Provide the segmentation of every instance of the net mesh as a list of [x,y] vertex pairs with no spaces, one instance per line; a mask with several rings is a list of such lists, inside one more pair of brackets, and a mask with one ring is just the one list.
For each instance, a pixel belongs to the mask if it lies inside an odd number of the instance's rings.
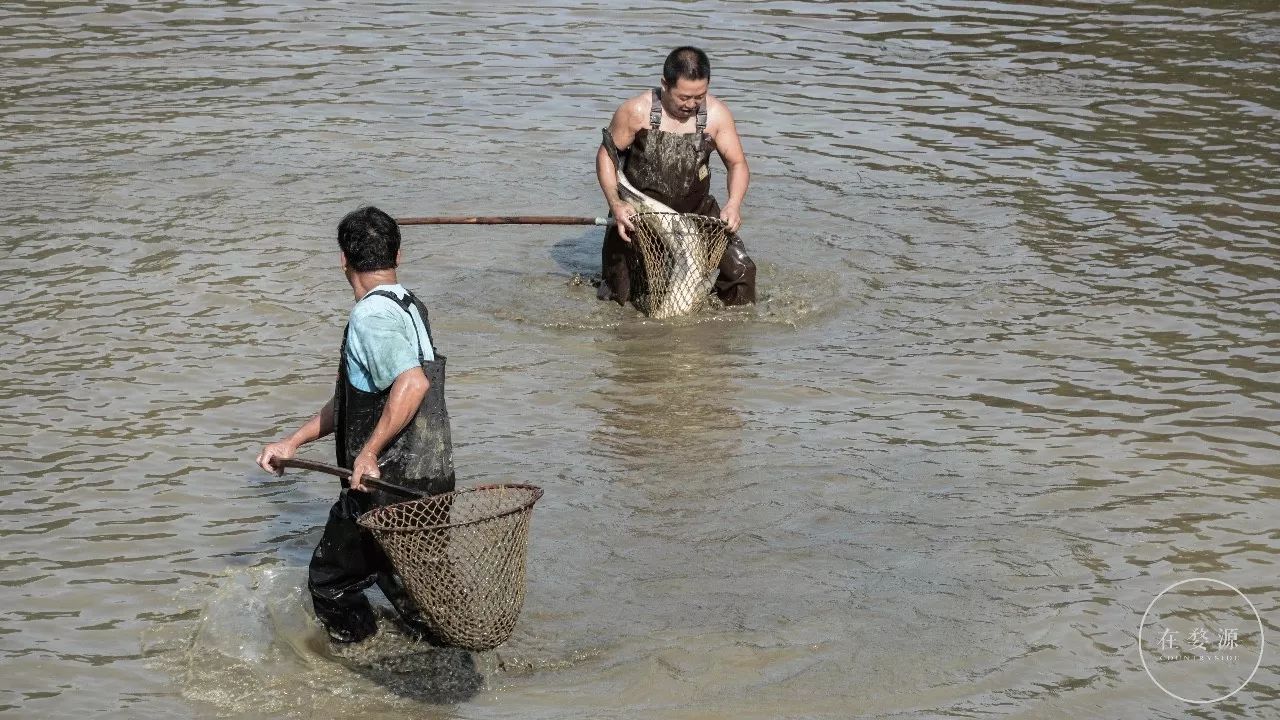
[[359,517],[358,523],[372,532],[421,611],[424,623],[446,644],[479,652],[497,647],[510,637],[524,601],[529,526],[533,505],[542,496],[542,489],[528,485],[502,485],[471,488],[377,508]]
[[647,212],[633,215],[634,230],[631,237],[639,252],[632,257],[629,269],[632,280],[632,301],[636,308],[650,317],[661,318],[690,314],[697,311],[707,299],[713,280],[712,273],[716,270],[727,245],[730,235],[726,224],[721,219],[693,214]]

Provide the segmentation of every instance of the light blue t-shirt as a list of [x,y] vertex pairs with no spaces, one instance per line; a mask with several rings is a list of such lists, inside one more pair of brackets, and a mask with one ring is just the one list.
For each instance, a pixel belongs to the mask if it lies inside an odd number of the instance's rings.
[[377,286],[353,307],[349,320],[345,359],[349,380],[354,387],[365,392],[378,392],[388,389],[402,372],[419,366],[418,348],[420,343],[423,357],[429,361],[435,359],[431,341],[416,307],[411,305],[407,314],[394,300],[370,293],[379,290],[386,290],[403,299],[407,291],[401,284]]

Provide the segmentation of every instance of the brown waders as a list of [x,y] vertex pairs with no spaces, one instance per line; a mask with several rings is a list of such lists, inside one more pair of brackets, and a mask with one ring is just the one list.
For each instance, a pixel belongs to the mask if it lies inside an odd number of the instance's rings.
[[[653,89],[649,128],[638,130],[631,146],[621,153],[613,152],[622,164],[619,168],[635,188],[678,212],[719,217],[720,206],[710,191],[709,157],[715,146],[714,139],[705,134],[706,108],[699,107],[695,132],[686,134],[666,132],[659,129],[662,113],[659,89]],[[731,238],[720,263],[714,291],[725,305],[738,305],[756,302],[756,266],[748,256],[741,238],[735,234]],[[602,250],[602,282],[597,296],[624,304],[632,299],[629,262],[635,263],[636,246],[623,240],[614,225],[606,230]],[[606,128],[604,136],[607,149],[612,145],[612,137]]]

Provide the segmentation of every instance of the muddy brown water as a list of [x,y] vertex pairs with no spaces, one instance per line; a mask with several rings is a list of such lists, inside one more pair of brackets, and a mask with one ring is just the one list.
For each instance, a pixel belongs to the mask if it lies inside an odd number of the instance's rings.
[[[1182,579],[1211,576],[1241,589],[1279,638],[1280,228],[1280,12],[1272,2],[1016,3],[643,2],[624,4],[217,2],[56,3],[9,0],[0,9],[0,231],[4,236],[2,449],[0,615],[0,708],[13,717],[674,717],[1274,717],[1280,685],[1275,645],[1244,690],[1219,704],[1192,706],[1165,695],[1144,675],[1136,643],[1142,613],[1161,590]],[[494,654],[424,652],[389,629],[368,647],[336,653],[321,640],[299,585],[335,482],[306,472],[273,479],[253,468],[252,455],[325,401],[349,298],[332,232],[344,211],[372,202],[396,214],[602,213],[592,165],[599,132],[617,102],[655,82],[663,52],[687,40],[706,46],[714,62],[713,90],[733,107],[753,171],[743,235],[761,270],[761,303],[680,320],[650,322],[571,281],[598,269],[598,228],[407,228],[402,278],[426,299],[448,365],[460,481],[537,483],[548,491],[535,512],[527,603],[515,639]]]

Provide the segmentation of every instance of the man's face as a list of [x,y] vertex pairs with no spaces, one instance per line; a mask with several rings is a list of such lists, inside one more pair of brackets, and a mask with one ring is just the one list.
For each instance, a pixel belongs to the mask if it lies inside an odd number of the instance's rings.
[[708,91],[709,81],[705,79],[701,80],[691,80],[679,78],[673,87],[663,81],[664,92],[662,98],[663,105],[668,114],[680,120],[685,120],[695,115],[699,106],[704,103]]

